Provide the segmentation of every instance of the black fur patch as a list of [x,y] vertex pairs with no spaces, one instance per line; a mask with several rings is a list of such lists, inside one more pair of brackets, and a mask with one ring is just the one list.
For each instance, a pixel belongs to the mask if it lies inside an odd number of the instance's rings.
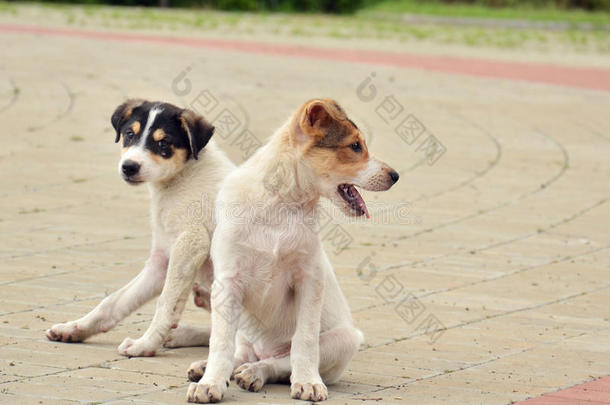
[[[171,158],[175,149],[183,149],[187,151],[187,159],[193,156],[196,160],[197,155],[210,139],[214,131],[214,127],[194,112],[180,108],[171,104],[138,100],[137,105],[131,100],[118,107],[112,117],[111,121],[117,133],[117,143],[122,135],[124,148],[139,144],[142,136],[146,136],[144,148],[155,154],[167,159]],[[150,113],[155,108],[161,110],[156,115],[147,133],[144,134]],[[155,140],[152,133],[161,128],[166,136],[161,140]],[[132,124],[137,121],[141,125],[138,133],[132,132]]]

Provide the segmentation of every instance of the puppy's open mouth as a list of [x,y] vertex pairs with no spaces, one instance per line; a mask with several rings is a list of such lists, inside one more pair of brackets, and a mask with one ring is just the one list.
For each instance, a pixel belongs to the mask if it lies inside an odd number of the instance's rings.
[[358,216],[366,215],[367,218],[371,218],[370,217],[368,210],[364,201],[354,185],[350,184],[340,184],[337,188],[338,193],[347,203],[350,209]]

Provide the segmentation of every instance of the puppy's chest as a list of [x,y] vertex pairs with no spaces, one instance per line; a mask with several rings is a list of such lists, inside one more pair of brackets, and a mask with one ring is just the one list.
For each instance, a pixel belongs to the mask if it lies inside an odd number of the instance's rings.
[[169,198],[155,200],[151,205],[151,221],[153,232],[158,243],[164,246],[169,247],[182,232],[187,228],[191,229],[206,228],[212,223],[211,214],[202,210],[195,204],[189,204],[189,201],[174,200]]
[[173,210],[166,207],[159,207],[153,205],[151,211],[151,224],[155,240],[158,244],[169,248],[184,227],[180,218]]
[[267,226],[254,232],[258,237],[250,239],[249,244],[252,249],[254,261],[252,278],[258,287],[254,289],[257,300],[264,301],[270,299],[272,303],[262,304],[272,306],[290,297],[290,292],[298,283],[303,269],[308,268],[312,256],[317,249],[315,234],[298,227],[283,226],[273,227]]
[[273,261],[278,265],[292,265],[310,254],[315,246],[316,235],[312,231],[303,224],[287,223],[281,223],[279,224],[268,224],[261,226],[256,226],[251,241],[253,245],[261,252],[273,256]]
[[[236,245],[245,249],[241,252],[246,262],[250,263],[246,272],[251,272],[250,276],[260,286],[254,291],[282,291],[292,287],[298,272],[307,265],[316,250],[316,236],[310,229],[303,229],[302,225],[282,223],[271,224],[267,223],[244,228],[240,231],[246,237]],[[257,294],[261,297],[265,294]]]
[[280,329],[291,329],[287,325],[292,324],[294,315],[294,294],[304,271],[310,267],[311,259],[316,253],[319,248],[319,239],[308,221],[304,221],[302,216],[292,215],[294,211],[277,214],[253,221],[247,226],[240,229],[241,239],[245,243],[241,246],[246,248],[243,253],[251,265],[248,267],[251,286],[246,294],[244,305],[250,313],[258,315],[265,314],[265,318],[276,326],[283,325]]
[[244,305],[248,312],[257,316],[264,314],[269,318],[265,322],[273,325],[279,321],[278,317],[284,319],[291,313],[294,306],[294,299],[295,289],[298,285],[298,276],[299,270],[293,266],[299,266],[299,262],[297,261],[290,265],[281,265],[272,266],[261,269],[255,278],[251,280],[251,284],[249,289],[245,295]]

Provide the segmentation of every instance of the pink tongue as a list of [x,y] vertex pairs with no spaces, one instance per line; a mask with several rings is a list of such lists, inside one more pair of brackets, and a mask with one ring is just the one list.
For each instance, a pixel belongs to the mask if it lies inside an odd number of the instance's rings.
[[349,190],[349,194],[354,198],[355,198],[356,202],[358,205],[364,212],[368,220],[370,217],[368,210],[364,201],[359,193],[356,188],[352,185],[350,185]]

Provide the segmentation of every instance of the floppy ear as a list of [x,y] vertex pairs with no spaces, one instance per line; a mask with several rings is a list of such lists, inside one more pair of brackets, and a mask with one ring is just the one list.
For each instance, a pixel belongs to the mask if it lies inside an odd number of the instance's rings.
[[333,120],[334,111],[332,111],[333,107],[325,100],[314,100],[306,105],[303,116],[303,124],[314,129],[327,127]]
[[298,124],[295,135],[295,144],[306,144],[313,140],[318,140],[324,137],[338,121],[342,111],[338,105],[333,100],[327,99],[315,99],[307,102],[302,106],[298,115]]
[[206,146],[213,134],[215,129],[214,126],[209,123],[201,116],[190,110],[186,109],[179,115],[179,120],[183,129],[187,135],[189,142],[192,155],[195,160],[197,160],[199,152]]
[[127,101],[117,107],[111,117],[111,123],[116,132],[115,144],[119,142],[120,136],[120,130],[122,125],[128,120],[132,113],[133,109],[143,104],[145,101],[141,99],[128,99]]

